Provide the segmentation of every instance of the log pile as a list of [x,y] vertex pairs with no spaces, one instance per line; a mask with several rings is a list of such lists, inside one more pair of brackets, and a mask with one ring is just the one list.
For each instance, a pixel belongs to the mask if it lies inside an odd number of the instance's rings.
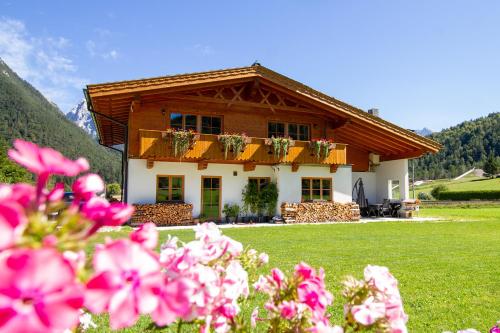
[[314,223],[321,222],[344,221],[356,221],[360,219],[360,215],[359,206],[355,203],[351,203],[321,202],[305,202],[303,203],[283,203],[281,206],[281,214],[285,223]]
[[193,206],[191,204],[177,203],[159,203],[157,204],[139,204],[135,205],[135,211],[131,221],[132,225],[139,225],[148,222],[152,222],[159,226],[167,226],[186,225],[193,224],[192,213]]

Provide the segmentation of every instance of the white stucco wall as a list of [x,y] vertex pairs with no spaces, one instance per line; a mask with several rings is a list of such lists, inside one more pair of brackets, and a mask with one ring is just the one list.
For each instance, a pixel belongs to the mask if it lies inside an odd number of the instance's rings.
[[377,192],[377,202],[381,203],[385,198],[391,198],[392,193],[391,193],[389,180],[399,180],[400,187],[401,199],[409,199],[409,187],[408,164],[408,159],[402,159],[400,160],[396,160],[383,162],[378,166],[376,168]]
[[351,166],[345,166],[339,167],[335,173],[330,173],[330,169],[329,166],[307,166],[301,165],[297,172],[291,172],[291,165],[280,165],[274,167],[276,171],[276,177],[279,191],[278,206],[283,202],[301,202],[301,178],[306,177],[332,178],[333,184],[333,201],[338,202],[352,202],[351,193],[352,185]]
[[[231,164],[217,164],[209,163],[206,170],[197,170],[197,163],[167,162],[155,162],[153,168],[147,169],[146,160],[136,159],[130,159],[128,167],[128,203],[155,203],[156,197],[156,175],[181,175],[185,176],[184,193],[184,202],[193,204],[193,216],[198,216],[201,209],[201,176],[222,176],[222,206],[226,203],[235,203],[241,205],[241,192],[248,181],[248,177],[270,177],[272,181],[276,182],[279,190],[278,206],[283,202],[301,202],[301,177],[319,177],[332,178],[333,184],[333,200],[337,202],[351,202],[352,181],[351,166],[340,166],[335,173],[330,173],[329,166],[300,166],[297,172],[292,172],[290,165],[268,166],[256,166],[255,171],[243,172],[243,165]],[[232,175],[235,170],[238,176]]]
[[373,172],[352,172],[352,185],[361,177],[363,180],[365,196],[370,204],[378,203],[382,203],[384,199],[391,198],[392,193],[390,190],[389,180],[399,180],[400,185],[401,197],[403,199],[409,199],[408,159],[403,159],[391,161],[381,162],[379,166],[377,166]]

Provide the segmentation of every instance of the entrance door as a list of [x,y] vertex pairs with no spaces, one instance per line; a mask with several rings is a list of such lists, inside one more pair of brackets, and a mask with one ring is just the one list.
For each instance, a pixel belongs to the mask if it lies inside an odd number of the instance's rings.
[[221,192],[221,177],[203,176],[201,182],[202,180],[202,214],[207,218],[220,218]]

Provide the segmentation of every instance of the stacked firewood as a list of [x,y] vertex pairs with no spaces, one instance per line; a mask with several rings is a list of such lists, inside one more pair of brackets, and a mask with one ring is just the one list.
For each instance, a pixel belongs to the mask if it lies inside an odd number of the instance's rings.
[[135,205],[135,211],[131,221],[133,225],[139,225],[146,222],[152,222],[159,226],[187,225],[193,223],[192,216],[192,211],[193,207],[191,204],[177,203],[159,203],[157,204],[145,204]]
[[321,202],[306,202],[302,203],[283,203],[281,206],[281,214],[286,224],[287,223],[313,223],[320,222],[343,221],[355,221],[360,219],[360,215],[359,206],[355,203],[351,203]]

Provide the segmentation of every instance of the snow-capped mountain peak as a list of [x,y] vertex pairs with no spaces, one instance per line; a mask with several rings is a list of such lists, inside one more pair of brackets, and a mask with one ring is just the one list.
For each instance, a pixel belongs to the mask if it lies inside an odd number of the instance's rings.
[[72,110],[65,115],[70,121],[74,122],[77,126],[81,128],[90,135],[96,139],[97,135],[95,125],[90,113],[87,108],[87,104],[85,99],[82,99],[78,104],[78,105],[71,109]]

